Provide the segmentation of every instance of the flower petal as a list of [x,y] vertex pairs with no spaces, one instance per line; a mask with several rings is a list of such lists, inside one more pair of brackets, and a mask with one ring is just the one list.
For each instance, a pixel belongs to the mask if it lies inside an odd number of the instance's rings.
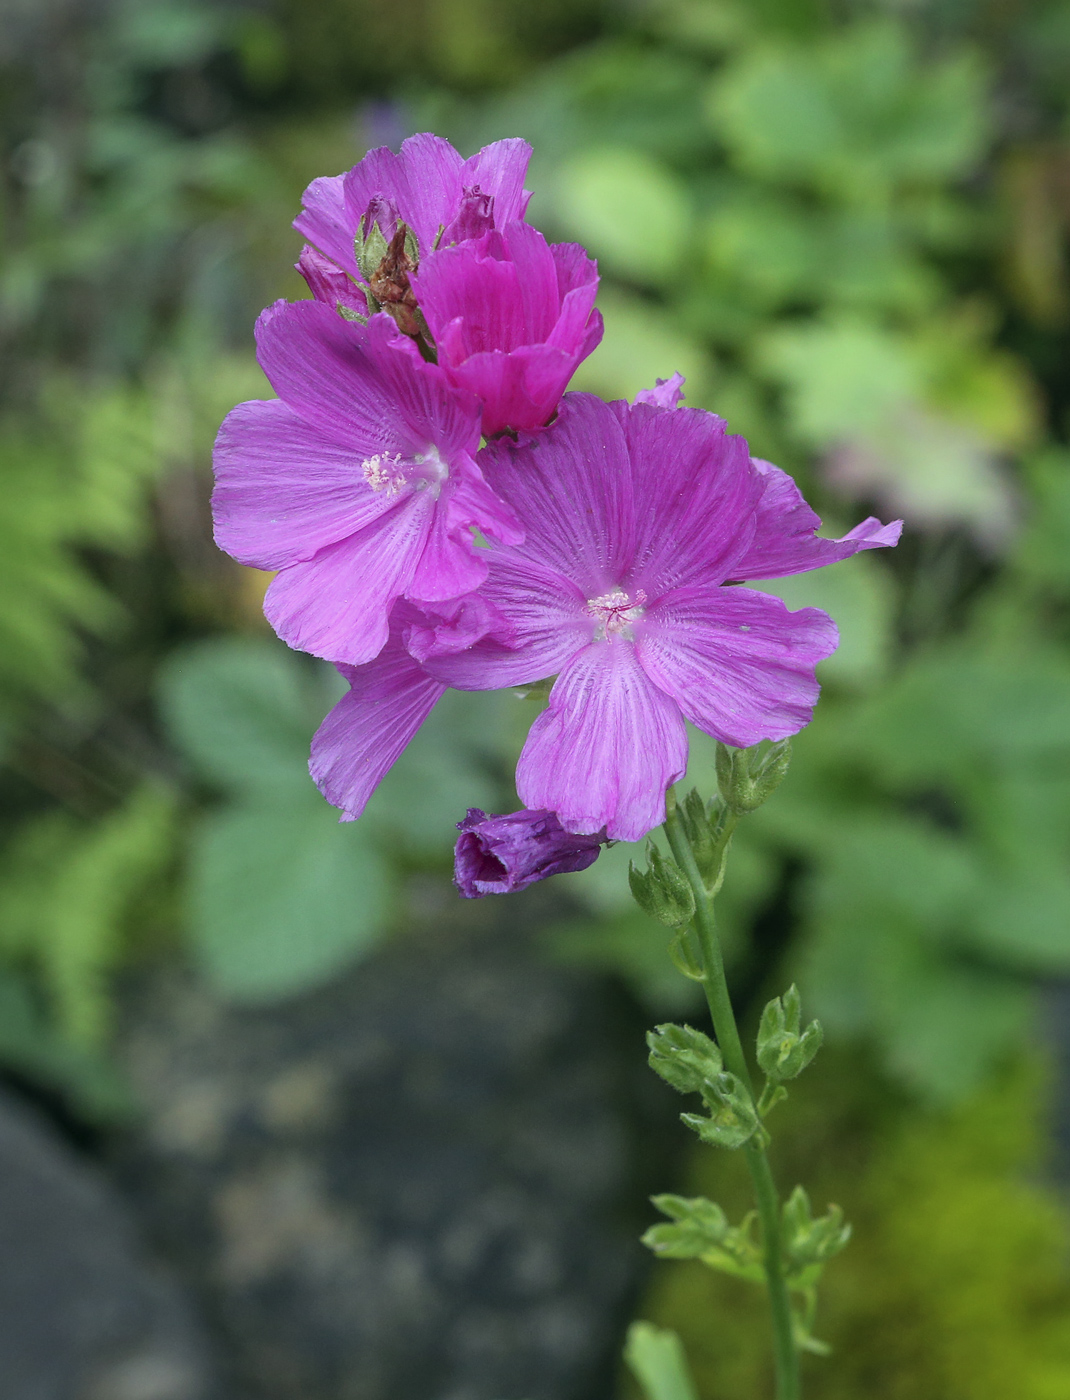
[[636,499],[646,507],[636,513],[635,565],[629,577],[618,581],[626,588],[641,587],[654,598],[699,576],[723,581],[749,547],[755,528],[755,509],[761,494],[761,481],[751,467],[746,440],[726,432],[724,420],[702,410],[680,407],[674,409],[619,402],[612,405],[626,434]]
[[408,653],[396,631],[385,648],[374,660],[361,667],[339,667],[351,686],[349,692],[331,710],[312,739],[310,774],[326,799],[343,812],[343,822],[359,818],[373,792],[447,689],[424,672]]
[[775,578],[813,569],[842,560],[862,550],[895,545],[900,537],[903,521],[883,525],[874,517],[869,517],[841,539],[818,539],[815,533],[822,521],[805,501],[793,478],[770,463],[754,457],[752,464],[762,482],[763,492],[759,501],[754,539],[746,554],[732,567],[732,578],[740,580]]
[[394,502],[371,489],[363,475],[361,455],[324,436],[279,400],[240,403],[225,419],[217,438],[213,456],[216,484],[212,499],[216,544],[243,564],[274,571],[310,557],[323,547],[355,533],[389,510]]
[[478,186],[483,192],[494,197],[494,218],[496,226],[501,227],[508,222],[523,218],[531,195],[523,186],[532,152],[531,146],[521,138],[507,138],[490,144],[464,162],[461,179],[464,187]]
[[639,664],[633,644],[620,638],[592,644],[575,657],[560,675],[551,692],[549,708],[534,722],[517,767],[517,790],[526,808],[555,810],[564,829],[590,835],[605,829],[610,839],[638,840],[664,819],[666,788],[684,774],[687,762],[687,736],[678,705],[650,681]]
[[475,453],[479,440],[480,409],[475,400],[449,383],[437,366],[415,362],[392,320],[383,313],[371,318],[366,327],[345,320],[324,304],[311,300],[295,303],[277,302],[262,314],[257,324],[258,360],[277,394],[299,415],[323,433],[367,457],[383,453],[416,454],[432,445],[447,460],[457,453]]
[[354,250],[355,225],[350,214],[345,189],[347,176],[340,175],[333,177],[320,177],[312,181],[302,196],[303,210],[292,225],[311,244],[354,278],[360,277]]
[[388,618],[394,601],[406,592],[416,572],[428,538],[435,506],[429,492],[416,492],[405,498],[389,513],[353,535],[280,572],[268,588],[263,609],[278,635],[292,647],[340,664],[361,665],[373,659],[382,649],[389,635]]
[[636,648],[644,671],[661,690],[673,697],[686,717],[698,728],[727,744],[744,748],[765,739],[782,739],[795,733],[810,721],[820,688],[813,671],[817,663],[832,653],[839,641],[836,626],[824,612],[810,607],[791,613],[780,599],[745,588],[696,586],[677,590],[663,598],[636,627]]

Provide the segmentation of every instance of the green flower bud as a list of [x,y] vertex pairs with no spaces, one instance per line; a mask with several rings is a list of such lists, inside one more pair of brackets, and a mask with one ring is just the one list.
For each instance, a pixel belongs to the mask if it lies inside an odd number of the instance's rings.
[[765,802],[783,779],[789,766],[791,751],[790,740],[773,743],[763,756],[757,746],[747,749],[733,749],[721,743],[717,745],[716,764],[719,789],[727,808],[737,815],[744,815],[755,810]]
[[662,1257],[677,1258],[700,1258],[713,1248],[722,1243],[729,1230],[727,1218],[721,1207],[703,1197],[688,1198],[672,1195],[660,1195],[652,1198],[653,1204],[676,1223],[655,1225],[649,1228],[642,1237],[642,1243]]
[[703,1033],[688,1026],[662,1024],[647,1034],[650,1067],[661,1077],[680,1092],[705,1093],[723,1071],[721,1054],[715,1043]]
[[707,1117],[682,1113],[681,1118],[705,1143],[730,1149],[742,1147],[761,1127],[756,1107],[745,1085],[734,1075],[723,1072],[701,1092],[711,1115]]
[[694,894],[688,881],[675,862],[662,856],[657,847],[652,844],[648,847],[649,868],[644,872],[629,863],[629,884],[634,898],[644,912],[672,928],[689,922],[695,911]]
[[807,1193],[798,1185],[782,1208],[784,1249],[790,1261],[792,1273],[797,1276],[809,1271],[811,1275],[845,1247],[851,1237],[851,1226],[844,1222],[842,1208],[831,1204],[826,1214],[815,1219]]
[[377,223],[373,222],[369,231],[365,234],[364,217],[362,216],[359,225],[354,247],[357,264],[365,279],[370,281],[387,255],[389,246]]
[[782,999],[775,998],[764,1008],[757,1039],[757,1057],[760,1067],[769,1079],[776,1082],[794,1078],[812,1061],[823,1041],[823,1033],[820,1023],[815,1020],[800,1034],[801,1005],[797,988],[793,985]]

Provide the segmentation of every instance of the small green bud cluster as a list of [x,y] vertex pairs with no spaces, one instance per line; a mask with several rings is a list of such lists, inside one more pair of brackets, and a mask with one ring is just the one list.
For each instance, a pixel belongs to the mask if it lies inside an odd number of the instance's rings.
[[814,1019],[800,1034],[801,1004],[797,987],[793,984],[782,998],[774,998],[765,1007],[760,1023],[757,1040],[757,1061],[768,1079],[778,1082],[797,1077],[812,1061],[823,1041],[823,1032],[820,1023]]
[[716,768],[720,794],[727,809],[738,817],[755,810],[764,803],[780,784],[787,772],[791,755],[791,745],[788,739],[773,744],[763,754],[757,746],[747,749],[733,749],[719,742],[716,755]]
[[817,1304],[817,1286],[826,1263],[846,1246],[851,1236],[851,1227],[844,1222],[842,1208],[832,1204],[825,1215],[814,1218],[808,1194],[798,1185],[782,1208],[782,1245],[786,1268],[786,1282],[797,1300],[793,1310],[793,1327],[796,1343],[800,1349],[819,1355],[827,1355],[830,1347],[813,1336],[813,1329]]
[[756,1212],[750,1212],[739,1226],[731,1227],[721,1206],[703,1197],[689,1198],[664,1193],[651,1199],[655,1207],[674,1223],[651,1226],[642,1237],[642,1243],[660,1257],[680,1259],[697,1258],[711,1268],[759,1283],[764,1280],[761,1246],[756,1234]]
[[649,843],[647,852],[648,866],[646,871],[639,870],[633,863],[629,863],[629,884],[634,898],[644,912],[670,927],[678,927],[688,923],[695,913],[695,898],[691,887],[685,875],[670,857],[663,856],[655,844]]
[[736,1076],[724,1070],[720,1051],[708,1037],[691,1027],[665,1024],[648,1033],[649,1063],[656,1073],[681,1093],[699,1093],[707,1110],[707,1115],[683,1113],[680,1119],[708,1144],[733,1149],[741,1147],[761,1129],[758,1113],[749,1090]]

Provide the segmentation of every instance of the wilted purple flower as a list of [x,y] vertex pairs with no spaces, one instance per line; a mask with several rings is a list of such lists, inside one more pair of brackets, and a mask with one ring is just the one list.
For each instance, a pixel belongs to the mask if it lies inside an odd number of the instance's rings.
[[548,245],[540,233],[525,223],[514,222],[479,239],[431,255],[409,280],[436,346],[438,362],[453,383],[475,394],[483,404],[483,433],[488,436],[506,429],[538,429],[548,421],[578,364],[594,349],[602,337],[602,317],[593,309],[598,285],[597,266],[578,244]]
[[511,893],[552,875],[583,870],[597,859],[604,837],[596,835],[577,835],[564,830],[553,811],[524,810],[501,816],[488,816],[480,809],[469,809],[466,818],[457,825],[461,834],[455,847],[455,882],[463,897],[474,898],[490,894]]
[[368,302],[364,291],[331,261],[310,245],[305,245],[295,268],[302,276],[316,299],[339,311],[344,308],[366,319],[368,314]]
[[517,767],[517,789],[527,808],[554,811],[568,831],[636,841],[664,819],[664,792],[687,768],[686,720],[729,745],[743,747],[793,734],[809,721],[819,690],[813,667],[837,646],[837,627],[820,609],[789,611],[777,597],[727,583],[808,569],[894,540],[899,530],[869,522],[840,541],[814,540],[815,518],[784,474],[751,462],[745,440],[726,434],[723,420],[700,410],[606,403],[588,394],[566,395],[553,428],[521,442],[495,441],[479,455],[487,479],[527,530],[524,544],[493,549],[482,595],[516,630],[508,647],[486,636],[464,652],[424,660],[432,674],[458,688],[491,689],[557,676],[546,711],[535,720]]
[[398,154],[383,146],[371,151],[347,174],[313,180],[303,195],[304,210],[293,224],[304,237],[352,277],[363,281],[353,248],[362,217],[366,235],[376,222],[388,243],[401,221],[415,234],[421,258],[433,249],[471,238],[524,216],[531,193],[522,189],[532,149],[524,140],[513,138],[493,143],[465,161],[446,139],[424,132],[406,139]]
[[266,594],[265,612],[277,632],[290,645],[341,664],[358,665],[375,658],[387,640],[389,615],[396,599],[405,597],[431,603],[464,595],[479,587],[486,573],[486,551],[475,547],[470,530],[516,544],[523,536],[512,513],[487,487],[473,456],[479,444],[479,402],[447,381],[439,368],[423,364],[417,373],[391,319],[381,314],[362,326],[342,319],[321,302],[307,301],[270,307],[258,322],[258,358],[280,400],[241,403],[224,421],[215,448],[216,487],[213,500],[217,544],[240,562],[277,573]]

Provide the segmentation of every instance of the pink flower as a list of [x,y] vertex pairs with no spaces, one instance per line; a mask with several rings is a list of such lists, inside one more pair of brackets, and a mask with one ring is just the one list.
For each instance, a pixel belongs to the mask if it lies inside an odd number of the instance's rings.
[[461,833],[455,847],[455,882],[462,896],[474,898],[490,894],[514,892],[555,874],[579,871],[588,868],[598,857],[602,843],[599,837],[572,834],[564,830],[552,812],[523,810],[502,816],[489,816],[478,809],[469,809],[465,819],[457,825]]
[[523,430],[540,428],[548,422],[578,364],[594,349],[602,337],[602,319],[594,307],[598,283],[597,266],[577,244],[548,245],[541,234],[519,220],[477,239],[430,255],[408,279],[433,338],[439,363],[451,382],[477,396],[483,404],[483,431],[488,437],[505,429]]
[[449,383],[437,367],[423,364],[417,374],[391,319],[376,315],[365,327],[342,319],[323,303],[309,301],[296,304],[276,303],[258,321],[258,359],[280,399],[240,404],[224,421],[215,448],[216,487],[213,500],[217,544],[240,562],[277,573],[265,599],[265,613],[287,644],[341,664],[360,665],[377,656],[387,640],[389,614],[399,597],[432,603],[473,592],[487,575],[486,551],[475,548],[471,529],[512,544],[523,538],[514,516],[488,489],[473,456],[478,446],[480,417],[478,401]]
[[397,155],[386,146],[370,151],[348,174],[315,179],[304,192],[303,211],[293,224],[312,245],[353,278],[363,280],[355,258],[354,245],[362,217],[366,235],[376,222],[388,243],[401,221],[415,233],[420,258],[434,249],[472,238],[524,216],[531,194],[522,188],[532,149],[518,137],[493,143],[465,161],[447,140],[424,132],[406,139]]
[[685,773],[688,746],[684,721],[735,747],[789,736],[808,723],[819,691],[814,665],[834,650],[839,636],[829,616],[814,608],[790,612],[778,598],[728,583],[817,567],[865,548],[894,543],[899,529],[868,522],[839,542],[814,539],[817,520],[786,475],[750,460],[745,440],[726,434],[723,420],[698,410],[602,402],[591,395],[567,395],[551,430],[518,443],[495,441],[479,457],[490,486],[512,507],[526,532],[524,543],[494,548],[482,595],[515,631],[507,646],[489,636],[450,656],[427,655],[424,666],[439,679],[458,688],[492,689],[556,676],[548,707],[533,725],[517,768],[517,789],[526,808],[553,811],[570,832],[636,841],[664,819],[664,790]]

